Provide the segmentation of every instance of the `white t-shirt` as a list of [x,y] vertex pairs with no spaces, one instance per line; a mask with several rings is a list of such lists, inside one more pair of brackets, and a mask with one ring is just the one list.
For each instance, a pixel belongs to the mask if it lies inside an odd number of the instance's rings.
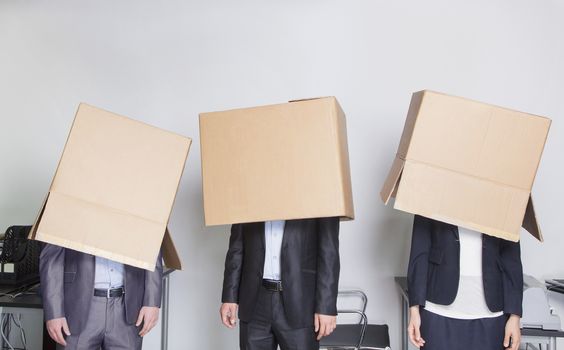
[[473,319],[497,317],[503,315],[503,311],[497,312],[491,312],[487,306],[484,293],[482,271],[482,234],[475,231],[459,227],[460,253],[460,271],[458,292],[453,303],[449,305],[442,305],[436,304],[426,301],[425,309],[436,314],[446,317],[460,319]]

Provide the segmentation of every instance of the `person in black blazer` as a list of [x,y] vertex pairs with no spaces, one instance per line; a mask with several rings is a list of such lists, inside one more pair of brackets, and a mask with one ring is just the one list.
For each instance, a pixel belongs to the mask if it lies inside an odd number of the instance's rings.
[[240,347],[244,350],[275,349],[278,344],[282,349],[305,350],[319,349],[319,338],[330,334],[336,326],[336,304],[340,268],[339,249],[339,217],[285,221],[280,250],[280,281],[264,279],[265,253],[265,233],[266,227],[264,222],[232,225],[228,252],[226,257],[222,296],[221,319],[225,326],[231,328],[235,327],[237,310],[241,321],[240,332]]
[[[459,288],[460,266],[460,243],[458,227],[453,225],[416,215],[414,219],[411,247],[408,270],[408,293],[410,308],[410,320],[408,330],[410,339],[415,346],[433,350],[443,348],[425,346],[429,337],[437,338],[438,334],[424,334],[423,328],[427,328],[427,333],[441,332],[440,327],[422,327],[425,320],[421,317],[427,302],[442,305],[449,305],[454,302]],[[442,318],[443,321],[452,323],[451,334],[441,335],[442,339],[450,337],[458,344],[444,345],[465,350],[464,338],[471,337],[475,339],[485,339],[489,337],[499,337],[500,341],[496,349],[509,348],[517,350],[520,342],[520,328],[519,321],[522,314],[523,276],[519,242],[513,242],[482,234],[482,269],[483,293],[487,307],[493,313],[503,313],[504,316],[486,322],[502,322],[501,326],[496,328],[495,324],[481,328],[487,329],[484,334],[463,334],[470,329],[458,328],[463,333],[459,336],[453,336],[459,324],[466,328],[465,320]],[[500,332],[505,334],[486,334],[489,332]],[[472,327],[472,332],[481,327]],[[448,340],[438,342],[446,344]]]

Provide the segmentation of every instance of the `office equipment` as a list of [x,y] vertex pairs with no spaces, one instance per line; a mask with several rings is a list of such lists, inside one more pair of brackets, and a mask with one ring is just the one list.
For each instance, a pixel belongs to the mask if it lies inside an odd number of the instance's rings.
[[[564,331],[560,330],[548,330],[540,328],[524,328],[521,329],[521,345],[525,344],[528,347],[536,349],[535,345],[539,344],[546,345],[546,349],[551,350],[557,350],[556,339],[559,338],[564,338]],[[407,333],[407,328],[409,320],[408,312],[409,308],[407,285],[407,277],[403,276],[397,276],[394,278],[400,292],[402,299],[402,350],[414,349],[413,345],[409,343]],[[538,349],[545,349],[544,345],[543,347]],[[534,282],[530,282],[532,286]],[[526,309],[524,308],[524,314]]]
[[1,249],[0,254],[0,285],[8,285],[14,288],[32,284],[39,282],[39,257],[40,249],[39,242],[26,239],[32,226],[11,226],[6,231],[3,238],[0,242]]
[[2,333],[0,337],[0,349],[9,348],[8,343],[15,348],[20,348],[32,350],[45,348],[43,342],[43,314],[41,298],[36,291],[37,287],[29,288],[29,287],[15,289],[10,286],[0,286],[0,316],[1,326],[5,326],[8,321],[12,323],[11,332],[6,328],[2,327]]
[[346,291],[339,291],[338,296],[338,300],[348,297],[352,297],[360,300],[360,306],[356,307],[342,308],[338,307],[338,312],[339,316],[348,315],[357,315],[358,322],[344,324],[338,323],[336,329],[328,336],[322,338],[320,342],[321,349],[334,350],[390,350],[390,341],[387,325],[381,325],[369,324],[365,313],[367,302],[367,297],[364,292],[357,290],[350,290]]
[[556,292],[562,294],[564,294],[564,280],[562,279],[549,279],[545,281],[547,290]]
[[528,275],[524,275],[523,309],[523,316],[521,319],[521,324],[523,328],[528,328],[548,330],[560,330],[561,328],[560,318],[552,312],[547,295],[547,290],[543,283],[533,277]]

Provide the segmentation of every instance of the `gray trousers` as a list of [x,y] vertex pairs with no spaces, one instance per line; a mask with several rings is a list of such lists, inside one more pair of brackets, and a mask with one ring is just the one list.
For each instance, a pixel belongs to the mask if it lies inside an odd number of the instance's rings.
[[72,334],[66,338],[67,346],[65,347],[58,345],[58,350],[129,350],[141,350],[142,346],[142,338],[138,335],[140,328],[126,323],[124,297],[115,298],[95,297],[93,295],[87,322],[83,330],[78,334]]
[[[291,328],[286,317],[281,292],[268,292],[265,288],[261,288],[252,320],[249,322],[240,322],[240,350],[276,350],[279,345],[281,350],[318,350],[319,346],[313,326],[302,328]],[[311,317],[313,322],[314,315],[312,313]]]

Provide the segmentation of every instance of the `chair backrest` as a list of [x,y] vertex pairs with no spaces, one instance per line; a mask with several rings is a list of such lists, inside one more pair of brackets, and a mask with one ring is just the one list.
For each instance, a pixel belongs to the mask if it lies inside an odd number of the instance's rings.
[[340,290],[338,294],[337,306],[339,314],[354,314],[359,316],[358,324],[363,322],[363,318],[366,319],[366,313],[365,315],[368,300],[366,295],[363,291],[359,290]]

